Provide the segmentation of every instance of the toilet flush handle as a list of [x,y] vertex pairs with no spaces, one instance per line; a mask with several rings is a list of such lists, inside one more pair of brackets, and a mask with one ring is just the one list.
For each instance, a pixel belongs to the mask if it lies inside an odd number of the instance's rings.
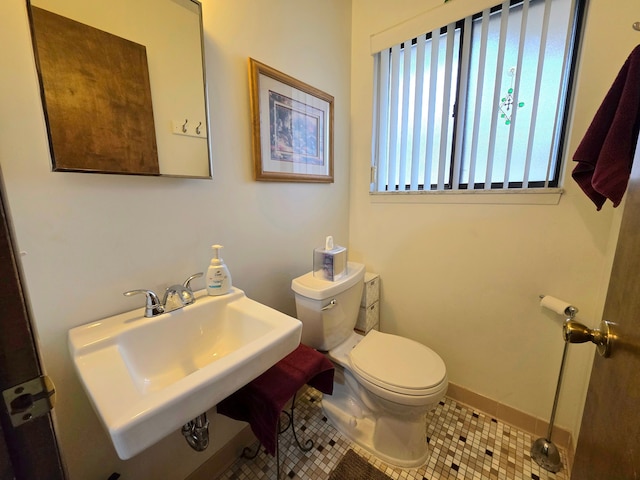
[[337,303],[335,299],[332,299],[327,305],[321,308],[321,311],[324,311],[329,310],[333,308],[337,305]]

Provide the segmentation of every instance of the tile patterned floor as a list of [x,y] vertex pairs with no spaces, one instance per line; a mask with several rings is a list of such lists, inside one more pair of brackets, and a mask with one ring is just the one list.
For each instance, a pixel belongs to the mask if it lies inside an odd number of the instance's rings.
[[[427,463],[418,469],[404,469],[388,466],[342,436],[324,416],[320,406],[321,393],[309,387],[298,395],[295,412],[299,440],[313,439],[314,447],[307,453],[301,452],[295,443],[290,429],[280,435],[281,479],[319,480],[328,478],[330,473],[350,447],[393,479],[412,480],[470,479],[475,480],[495,479],[502,480],[520,479],[533,480],[567,480],[569,476],[565,468],[556,474],[543,470],[530,458],[529,449],[534,438],[529,434],[447,398],[429,415],[427,433],[431,454]],[[261,450],[254,460],[240,458],[218,478],[224,480],[276,479],[275,459]],[[566,453],[561,450],[562,462],[566,465]]]

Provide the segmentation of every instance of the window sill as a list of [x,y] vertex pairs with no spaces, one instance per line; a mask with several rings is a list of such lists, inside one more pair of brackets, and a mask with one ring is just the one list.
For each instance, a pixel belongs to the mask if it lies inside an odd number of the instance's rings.
[[517,205],[557,205],[563,192],[562,188],[548,188],[550,189],[514,190],[471,190],[449,191],[387,192],[370,192],[370,199],[372,203],[415,203],[438,204],[494,204]]

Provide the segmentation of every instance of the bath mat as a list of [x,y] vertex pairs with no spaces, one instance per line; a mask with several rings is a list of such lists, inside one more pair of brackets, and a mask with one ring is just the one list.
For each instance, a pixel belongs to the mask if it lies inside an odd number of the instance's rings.
[[349,450],[340,461],[330,475],[329,480],[391,480],[390,477],[383,473],[352,450]]

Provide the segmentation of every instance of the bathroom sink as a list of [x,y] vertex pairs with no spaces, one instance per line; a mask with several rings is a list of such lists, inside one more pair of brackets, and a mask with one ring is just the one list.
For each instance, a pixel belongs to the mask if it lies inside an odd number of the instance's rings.
[[69,347],[77,372],[93,406],[108,432],[120,458],[128,459],[176,430],[261,374],[296,348],[300,342],[301,324],[298,320],[248,298],[242,290],[234,288],[230,294],[215,297],[207,295],[205,289],[196,293],[196,302],[181,309],[151,318],[144,317],[144,307],[74,328],[69,331]]

